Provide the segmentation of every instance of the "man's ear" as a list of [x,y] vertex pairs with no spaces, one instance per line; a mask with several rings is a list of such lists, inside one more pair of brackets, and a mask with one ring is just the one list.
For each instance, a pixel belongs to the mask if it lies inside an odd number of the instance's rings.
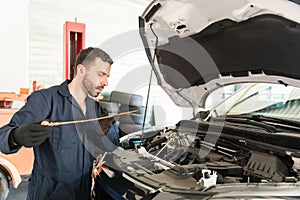
[[81,76],[84,75],[86,69],[85,68],[82,64],[78,64],[80,65],[77,65],[76,70],[77,70],[77,74]]

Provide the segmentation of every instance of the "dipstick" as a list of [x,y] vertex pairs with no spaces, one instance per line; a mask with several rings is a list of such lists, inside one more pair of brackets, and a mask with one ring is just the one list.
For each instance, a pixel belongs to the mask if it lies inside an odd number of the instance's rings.
[[69,121],[61,122],[50,122],[46,120],[42,121],[41,124],[43,126],[51,126],[51,127],[55,126],[71,124],[80,123],[88,122],[93,121],[106,119],[111,118],[118,116],[125,115],[137,112],[139,110],[131,110],[133,111],[124,112],[112,115],[96,118],[80,120]]

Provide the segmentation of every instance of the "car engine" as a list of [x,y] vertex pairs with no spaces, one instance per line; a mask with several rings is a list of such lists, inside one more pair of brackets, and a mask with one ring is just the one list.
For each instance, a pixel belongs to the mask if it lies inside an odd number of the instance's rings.
[[183,120],[177,124],[175,128],[165,128],[161,130],[137,134],[127,137],[120,142],[122,146],[128,154],[125,159],[120,157],[115,160],[125,171],[125,176],[134,182],[138,182],[142,187],[151,190],[156,190],[160,189],[170,191],[177,190],[204,191],[218,184],[243,183],[277,183],[281,182],[294,183],[299,180],[299,156],[297,147],[300,141],[299,136],[293,133],[276,133],[272,134],[264,130],[249,126],[238,126],[226,123],[214,122],[201,122],[193,120]]

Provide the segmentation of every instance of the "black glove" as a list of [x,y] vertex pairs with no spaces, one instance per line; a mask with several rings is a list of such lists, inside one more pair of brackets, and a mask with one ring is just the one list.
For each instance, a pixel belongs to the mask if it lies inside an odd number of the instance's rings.
[[27,147],[32,147],[37,146],[44,142],[46,139],[50,137],[51,131],[51,127],[47,126],[43,126],[39,123],[28,123],[30,124],[25,124],[18,127],[12,130],[10,134],[10,144],[16,144]]
[[[100,129],[100,134],[103,133],[106,135],[113,124],[114,122],[115,124],[115,119],[114,117],[110,117],[110,118],[98,120],[101,130]],[[108,116],[108,112],[107,109],[103,108],[102,109],[102,117]]]
[[100,133],[102,132],[106,135],[111,127],[112,126],[113,118],[109,118],[105,119],[99,120],[99,124],[102,131],[100,131]]

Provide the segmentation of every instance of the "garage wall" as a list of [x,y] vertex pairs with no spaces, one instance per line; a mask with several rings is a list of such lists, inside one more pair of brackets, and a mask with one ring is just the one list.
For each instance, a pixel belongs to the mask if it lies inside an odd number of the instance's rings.
[[63,82],[63,24],[67,21],[75,21],[75,17],[79,23],[86,23],[86,46],[98,46],[105,41],[122,32],[138,28],[138,16],[141,15],[149,1],[145,0],[72,0],[30,0],[29,9],[29,49],[28,66],[29,72],[28,81],[28,85],[31,86],[32,81],[36,80],[38,84],[45,84],[46,87]]
[[1,54],[0,56],[1,60],[0,87],[0,91],[10,92],[14,91],[18,93],[20,87],[27,87],[28,79],[28,65],[27,60],[28,48],[28,10],[29,0],[11,0],[3,2],[0,8],[0,18],[1,30],[0,34]]
[[[108,47],[107,42],[117,51],[112,53],[114,62],[109,80],[109,86],[105,89],[106,91],[119,90],[124,92],[140,94],[144,96],[146,100],[150,78],[150,66],[145,54],[141,41],[137,33],[138,23],[138,18],[150,2],[149,0],[47,0],[12,0],[6,2],[0,7],[0,11],[2,29],[0,35],[0,39],[2,47],[1,55],[2,63],[0,77],[0,91],[19,92],[19,87],[25,87],[32,88],[32,83],[35,79],[38,84],[43,84],[47,87],[61,83],[63,79],[63,24],[67,21],[76,21],[86,24],[86,46],[103,46]],[[154,112],[158,112],[160,118],[156,120],[158,124],[165,123],[171,123],[166,119],[174,119],[174,115],[180,117],[182,114],[173,114],[181,109],[171,107],[172,103],[168,96],[160,89],[152,88],[150,95],[150,105],[154,105]],[[129,46],[133,44],[132,48],[118,51],[125,46]],[[135,32],[127,35],[131,31]],[[155,77],[151,80],[155,82]]]

